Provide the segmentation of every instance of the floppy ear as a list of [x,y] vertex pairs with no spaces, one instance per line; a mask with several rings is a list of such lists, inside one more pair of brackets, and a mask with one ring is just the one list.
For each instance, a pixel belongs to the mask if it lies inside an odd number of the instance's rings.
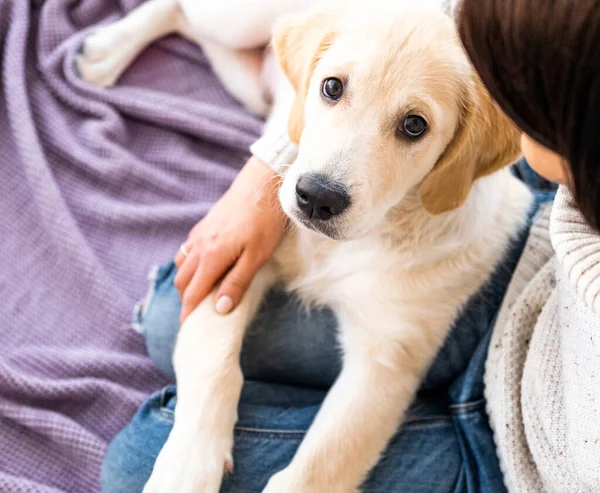
[[288,129],[291,141],[299,143],[304,127],[304,117],[306,93],[315,68],[322,55],[330,46],[334,38],[334,31],[332,26],[333,14],[329,9],[320,8],[320,9],[281,18],[276,24],[272,40],[273,47],[281,68],[291,84],[295,91],[295,98],[289,118]]
[[465,202],[475,180],[490,174],[514,162],[520,154],[519,131],[494,103],[480,81],[476,79],[471,87],[466,92],[460,123],[453,139],[434,168],[424,179],[420,188],[420,194],[423,205],[429,213],[436,215],[456,209]]

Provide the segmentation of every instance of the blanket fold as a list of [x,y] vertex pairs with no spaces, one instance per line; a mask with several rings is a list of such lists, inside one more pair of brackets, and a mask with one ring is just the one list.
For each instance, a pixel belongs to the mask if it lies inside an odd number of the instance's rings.
[[124,426],[147,395],[166,383],[148,359],[142,338],[129,328],[133,306],[147,289],[146,275],[152,265],[170,260],[189,231],[227,188],[248,155],[248,147],[258,137],[262,123],[244,112],[220,86],[200,48],[174,36],[158,42],[143,53],[113,90],[91,87],[77,77],[73,62],[85,34],[97,24],[113,20],[135,7],[140,0],[0,0],[0,317],[0,492],[93,493],[99,490],[98,477],[104,450],[109,440]]

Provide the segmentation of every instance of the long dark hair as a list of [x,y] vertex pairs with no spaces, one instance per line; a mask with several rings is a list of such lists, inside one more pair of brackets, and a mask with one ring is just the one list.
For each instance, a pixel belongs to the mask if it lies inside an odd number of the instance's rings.
[[464,0],[458,14],[460,36],[467,52],[486,87],[503,110],[527,135],[564,158],[567,174],[579,208],[591,225],[600,231],[600,2],[596,0]]

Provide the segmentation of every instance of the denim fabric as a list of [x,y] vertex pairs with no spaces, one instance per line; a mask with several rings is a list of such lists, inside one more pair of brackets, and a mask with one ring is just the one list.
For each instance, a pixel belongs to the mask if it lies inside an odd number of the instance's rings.
[[[501,493],[505,491],[483,400],[483,369],[494,320],[527,236],[528,226],[519,235],[484,287],[472,298],[459,317],[427,376],[403,424],[364,486],[366,493],[447,493],[470,492]],[[268,296],[245,341],[241,361],[246,380],[239,408],[239,420],[236,427],[234,452],[235,470],[223,483],[222,493],[259,493],[270,477],[289,463],[329,388],[340,371],[341,356],[336,340],[336,320],[331,311],[324,309],[306,312],[293,295],[275,292]],[[151,397],[109,447],[102,471],[103,493],[140,493],[149,476],[155,460],[171,429],[176,398],[175,387],[169,387]],[[180,301],[173,284],[175,268],[172,263],[157,269],[151,294],[138,308],[135,323],[147,338],[148,352],[162,371],[173,377],[171,357],[177,332]],[[514,167],[515,174],[532,186],[536,192],[536,200],[529,217],[529,223],[540,204],[552,199],[554,192],[522,162]]]

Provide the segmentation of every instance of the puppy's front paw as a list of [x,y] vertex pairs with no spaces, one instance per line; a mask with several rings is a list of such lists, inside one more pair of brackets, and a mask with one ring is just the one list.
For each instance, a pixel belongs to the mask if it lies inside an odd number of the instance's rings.
[[134,58],[136,52],[132,49],[131,44],[134,40],[127,38],[119,29],[117,24],[112,24],[98,29],[84,40],[81,52],[76,58],[76,66],[81,78],[91,84],[101,87],[109,87],[114,85],[117,80]]
[[232,472],[233,462],[231,453],[232,447],[232,438],[220,440],[210,436],[210,431],[208,435],[194,434],[181,434],[174,429],[165,445],[157,458],[152,474],[142,493],[218,493],[224,473]]

